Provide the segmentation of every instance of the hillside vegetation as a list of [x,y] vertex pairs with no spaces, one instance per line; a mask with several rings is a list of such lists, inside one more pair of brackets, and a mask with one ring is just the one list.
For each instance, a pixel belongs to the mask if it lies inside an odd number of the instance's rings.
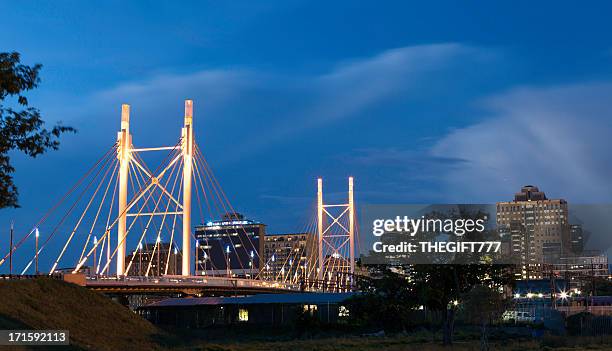
[[156,350],[161,348],[160,343],[165,338],[157,328],[125,307],[100,294],[79,286],[61,281],[43,278],[32,280],[0,281],[0,329],[46,329],[69,330],[72,349],[123,350]]

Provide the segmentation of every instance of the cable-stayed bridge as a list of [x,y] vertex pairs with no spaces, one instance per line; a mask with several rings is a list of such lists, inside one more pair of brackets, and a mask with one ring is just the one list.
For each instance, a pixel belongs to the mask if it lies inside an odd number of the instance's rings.
[[[60,276],[93,289],[110,292],[145,292],[220,293],[224,292],[247,293],[297,291],[327,291],[344,292],[354,287],[356,236],[355,207],[353,197],[353,177],[349,178],[347,202],[338,204],[324,203],[322,179],[317,182],[317,211],[304,231],[308,235],[307,245],[294,245],[280,260],[274,253],[266,257],[255,240],[264,240],[263,236],[255,237],[242,228],[226,235],[199,236],[195,226],[225,216],[230,224],[241,222],[194,138],[193,101],[185,100],[184,126],[175,145],[154,147],[135,147],[130,129],[130,105],[121,105],[121,127],[116,140],[87,172],[26,232],[11,239],[9,249],[0,259],[0,269],[3,273]],[[158,154],[154,167],[145,162],[146,154]],[[25,267],[18,267],[14,258],[26,256]],[[211,245],[213,240],[220,241],[222,245]],[[147,259],[142,263],[143,251]]]

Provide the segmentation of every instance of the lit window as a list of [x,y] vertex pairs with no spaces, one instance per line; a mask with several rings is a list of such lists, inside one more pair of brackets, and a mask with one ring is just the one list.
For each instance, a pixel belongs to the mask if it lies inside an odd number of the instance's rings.
[[303,305],[303,310],[311,315],[315,315],[313,314],[317,311],[318,307],[317,305]]
[[349,316],[349,312],[348,308],[344,306],[340,306],[339,308],[338,317],[347,317]]
[[249,317],[248,310],[246,309],[239,309],[238,314],[238,320],[241,322],[248,322]]

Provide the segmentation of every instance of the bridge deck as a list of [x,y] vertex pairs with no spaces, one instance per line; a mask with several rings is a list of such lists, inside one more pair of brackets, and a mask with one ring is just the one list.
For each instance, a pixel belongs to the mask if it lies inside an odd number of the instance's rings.
[[296,284],[239,278],[213,277],[189,276],[190,277],[176,276],[150,277],[132,277],[131,276],[118,278],[114,277],[86,277],[84,286],[92,289],[109,292],[125,292],[129,291],[134,292],[174,291],[179,292],[227,291],[246,292],[295,292],[300,291],[300,285]]

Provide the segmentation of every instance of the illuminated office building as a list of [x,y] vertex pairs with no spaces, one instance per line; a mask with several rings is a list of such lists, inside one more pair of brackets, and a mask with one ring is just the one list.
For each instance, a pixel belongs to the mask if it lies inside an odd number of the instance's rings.
[[243,214],[232,212],[224,214],[222,220],[211,221],[195,227],[196,244],[195,248],[196,266],[195,270],[197,275],[225,276],[251,278],[256,277],[264,263],[263,250],[264,246],[265,224],[251,220],[245,219]]

